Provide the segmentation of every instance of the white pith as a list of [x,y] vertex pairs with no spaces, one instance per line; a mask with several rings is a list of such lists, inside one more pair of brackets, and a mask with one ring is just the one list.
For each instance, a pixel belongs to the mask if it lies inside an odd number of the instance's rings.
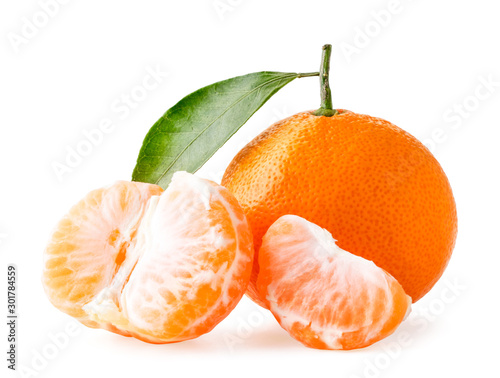
[[[206,282],[214,289],[221,289],[221,294],[216,303],[210,310],[196,321],[191,321],[185,328],[190,329],[210,317],[210,313],[217,310],[220,305],[227,306],[230,300],[229,288],[235,285],[234,279],[251,260],[249,253],[242,253],[243,248],[236,232],[236,240],[224,238],[220,225],[207,225],[209,232],[194,237],[198,225],[209,220],[204,214],[212,209],[211,203],[216,202],[222,203],[234,228],[246,223],[246,219],[238,216],[220,193],[221,187],[214,187],[203,180],[184,172],[177,172],[173,177],[171,184],[161,196],[152,196],[149,202],[145,214],[140,223],[135,244],[128,249],[125,260],[110,284],[105,288],[88,304],[83,307],[90,319],[104,326],[112,325],[125,332],[138,334],[153,342],[177,341],[174,339],[165,340],[157,336],[163,325],[178,308],[177,300],[185,302],[195,298],[193,289]],[[196,257],[198,253],[214,253],[230,243],[234,243],[233,260],[225,263],[216,271],[202,267]],[[159,292],[170,292],[176,299],[173,304],[167,304]],[[149,311],[160,310],[162,316],[146,318],[142,316]],[[179,237],[193,232],[193,237]],[[181,271],[187,277],[179,277]]]

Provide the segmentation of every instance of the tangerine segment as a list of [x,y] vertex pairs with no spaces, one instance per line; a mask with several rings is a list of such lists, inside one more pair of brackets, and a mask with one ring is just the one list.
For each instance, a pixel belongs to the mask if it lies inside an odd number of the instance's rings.
[[53,305],[62,311],[76,318],[87,325],[97,327],[98,325],[90,321],[82,307],[91,300],[104,288],[111,283],[125,256],[126,252],[135,242],[136,234],[151,196],[160,195],[163,191],[159,186],[142,183],[120,181],[109,187],[94,190],[72,208],[69,212],[58,224],[45,251],[45,262],[42,281],[46,292]]
[[[197,337],[211,330],[234,308],[246,289],[250,276],[253,256],[252,235],[243,212],[234,198],[226,189],[210,181],[201,179],[184,172],[179,172],[174,175],[170,186],[159,196],[152,196],[147,203],[147,209],[139,215],[141,219],[135,235],[114,274],[99,291],[85,297],[87,302],[75,304],[86,316],[92,325],[125,335],[130,335],[147,342],[158,343],[176,342]],[[92,253],[97,257],[103,250],[95,249]],[[92,267],[92,259],[88,263]]]
[[257,281],[257,287],[265,303],[283,328],[293,337],[308,347],[322,349],[354,349],[368,346],[392,334],[409,312],[411,307],[411,299],[404,291],[401,285],[389,274],[370,261],[340,249],[328,231],[300,217],[293,215],[286,215],[279,218],[268,230],[263,238],[259,256],[260,272]]

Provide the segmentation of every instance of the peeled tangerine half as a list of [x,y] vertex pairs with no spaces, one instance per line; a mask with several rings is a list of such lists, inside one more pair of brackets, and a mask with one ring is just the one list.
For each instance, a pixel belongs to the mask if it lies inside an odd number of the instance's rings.
[[135,182],[118,182],[107,188],[92,191],[67,214],[58,225],[45,252],[45,268],[43,274],[43,283],[48,297],[56,307],[90,327],[101,328],[152,343],[170,343],[195,338],[209,331],[229,314],[245,292],[251,274],[253,250],[251,232],[242,210],[236,200],[224,187],[184,172],[178,172],[173,177],[171,184],[164,193],[160,186]]
[[366,347],[391,334],[405,318],[410,311],[411,299],[404,291],[401,285],[389,274],[372,262],[343,250],[337,246],[331,234],[326,230],[300,217],[292,215],[285,215],[277,220],[268,230],[264,237],[259,253],[259,272],[257,286],[262,298],[266,298],[266,304],[280,324],[293,337],[308,347],[323,349],[352,349]]

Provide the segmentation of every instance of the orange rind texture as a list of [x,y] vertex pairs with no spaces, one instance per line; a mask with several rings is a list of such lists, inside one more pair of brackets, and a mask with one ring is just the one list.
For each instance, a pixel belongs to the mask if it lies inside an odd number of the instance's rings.
[[244,210],[252,229],[256,256],[247,294],[258,304],[265,305],[257,290],[256,283],[259,272],[258,255],[262,239],[268,228],[280,217],[287,214],[298,215],[330,231],[336,237],[341,248],[372,261],[395,277],[415,302],[430,290],[444,272],[454,248],[457,232],[457,214],[452,190],[443,169],[427,148],[413,136],[389,122],[382,119],[339,109],[339,114],[331,117],[316,116],[308,112],[299,113],[274,124],[254,139],[237,154],[226,170],[222,182],[235,196]]

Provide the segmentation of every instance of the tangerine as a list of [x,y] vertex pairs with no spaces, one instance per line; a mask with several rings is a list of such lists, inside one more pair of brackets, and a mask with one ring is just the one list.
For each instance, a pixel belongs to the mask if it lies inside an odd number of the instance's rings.
[[302,218],[292,215],[285,215],[272,224],[264,236],[259,253],[260,272],[257,281],[257,286],[263,300],[280,324],[293,337],[308,347],[320,349],[354,349],[368,346],[390,335],[407,316],[411,308],[411,299],[393,277],[370,261],[340,249],[330,233],[324,229]]
[[298,215],[332,232],[341,248],[372,261],[395,277],[415,302],[428,292],[441,276],[451,256],[457,233],[457,218],[455,202],[449,182],[441,166],[428,149],[413,136],[386,120],[338,109],[333,116],[316,115],[310,111],[299,113],[276,123],[255,138],[236,155],[225,171],[222,184],[232,192],[244,210],[253,233],[256,256],[247,294],[260,305],[266,305],[256,286],[259,269],[258,253],[264,234],[279,217],[288,214]]
[[71,209],[58,225],[45,251],[45,265],[43,275],[44,288],[50,300],[57,308],[90,327],[101,328],[152,343],[170,343],[195,338],[209,331],[230,313],[246,290],[251,270],[253,254],[252,236],[243,211],[228,190],[214,183],[183,172],[177,172],[165,192],[157,185],[134,182],[118,182],[110,187],[93,191]]

